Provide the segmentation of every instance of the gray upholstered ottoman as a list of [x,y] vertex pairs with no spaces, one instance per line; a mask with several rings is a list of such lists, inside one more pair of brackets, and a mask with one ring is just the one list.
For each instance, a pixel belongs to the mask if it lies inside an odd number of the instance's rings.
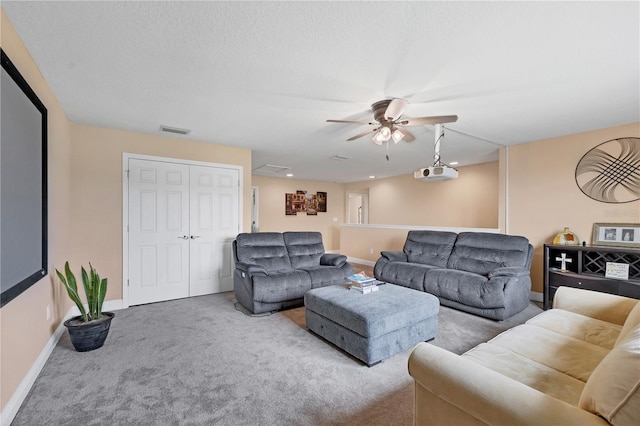
[[379,291],[367,294],[360,294],[350,290],[348,285],[336,285],[309,290],[304,297],[307,328],[370,366],[399,352],[411,348],[420,342],[431,340],[437,335],[439,302],[434,295],[415,290],[390,284],[379,285]]

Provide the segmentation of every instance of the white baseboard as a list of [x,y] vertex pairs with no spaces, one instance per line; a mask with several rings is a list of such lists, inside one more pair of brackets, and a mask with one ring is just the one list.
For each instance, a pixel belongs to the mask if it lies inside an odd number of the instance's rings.
[[544,293],[534,292],[530,292],[530,300],[533,301],[542,303],[544,301],[543,294]]
[[374,266],[375,264],[375,262],[373,261],[362,259],[352,257],[348,257],[347,259],[349,263],[353,263],[370,266]]
[[[73,306],[64,317],[54,332],[48,340],[45,346],[36,360],[25,376],[16,390],[13,394],[0,414],[0,424],[3,426],[9,426],[15,417],[18,411],[47,361],[57,343],[62,336],[65,330],[64,321],[74,316],[79,315],[79,311],[77,307]],[[115,300],[111,301],[106,301],[103,306],[103,310],[109,311],[122,309],[123,304],[123,300]]]
[[72,316],[70,311],[60,323],[34,363],[2,411],[1,415],[1,425],[6,426],[10,425],[27,395],[41,371],[60,338],[65,330],[64,321]]

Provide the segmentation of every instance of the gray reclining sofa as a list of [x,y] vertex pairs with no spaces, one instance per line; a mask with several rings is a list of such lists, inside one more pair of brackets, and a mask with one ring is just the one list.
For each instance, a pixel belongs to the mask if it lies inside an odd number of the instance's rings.
[[256,314],[303,305],[304,295],[310,289],[331,285],[347,283],[347,277],[354,272],[345,255],[325,253],[321,232],[260,232],[258,233],[240,233],[233,242],[233,251],[235,259],[234,290],[236,300],[252,313]]
[[496,320],[504,320],[528,307],[531,287],[530,268],[534,249],[525,237],[491,233],[465,232],[460,233],[424,230],[409,232],[402,252],[383,251],[374,268],[374,276],[380,280],[430,293],[438,297],[442,305],[447,306]]

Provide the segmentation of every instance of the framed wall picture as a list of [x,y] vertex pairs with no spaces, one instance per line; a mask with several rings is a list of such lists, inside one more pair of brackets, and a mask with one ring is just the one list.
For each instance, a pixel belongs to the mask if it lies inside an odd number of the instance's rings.
[[640,247],[640,223],[594,223],[592,244],[595,246],[633,247]]
[[327,194],[326,192],[317,192],[315,195],[307,191],[302,190],[298,190],[294,193],[285,193],[285,215],[290,215],[294,216],[302,212],[312,216],[317,216],[318,212],[326,212]]

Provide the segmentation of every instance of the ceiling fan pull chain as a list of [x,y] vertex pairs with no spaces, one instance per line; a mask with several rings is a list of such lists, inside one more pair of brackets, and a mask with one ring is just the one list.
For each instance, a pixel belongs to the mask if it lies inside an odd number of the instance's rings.
[[386,157],[385,155],[387,161],[389,161],[389,142],[387,139],[386,144],[386,148],[387,152]]

